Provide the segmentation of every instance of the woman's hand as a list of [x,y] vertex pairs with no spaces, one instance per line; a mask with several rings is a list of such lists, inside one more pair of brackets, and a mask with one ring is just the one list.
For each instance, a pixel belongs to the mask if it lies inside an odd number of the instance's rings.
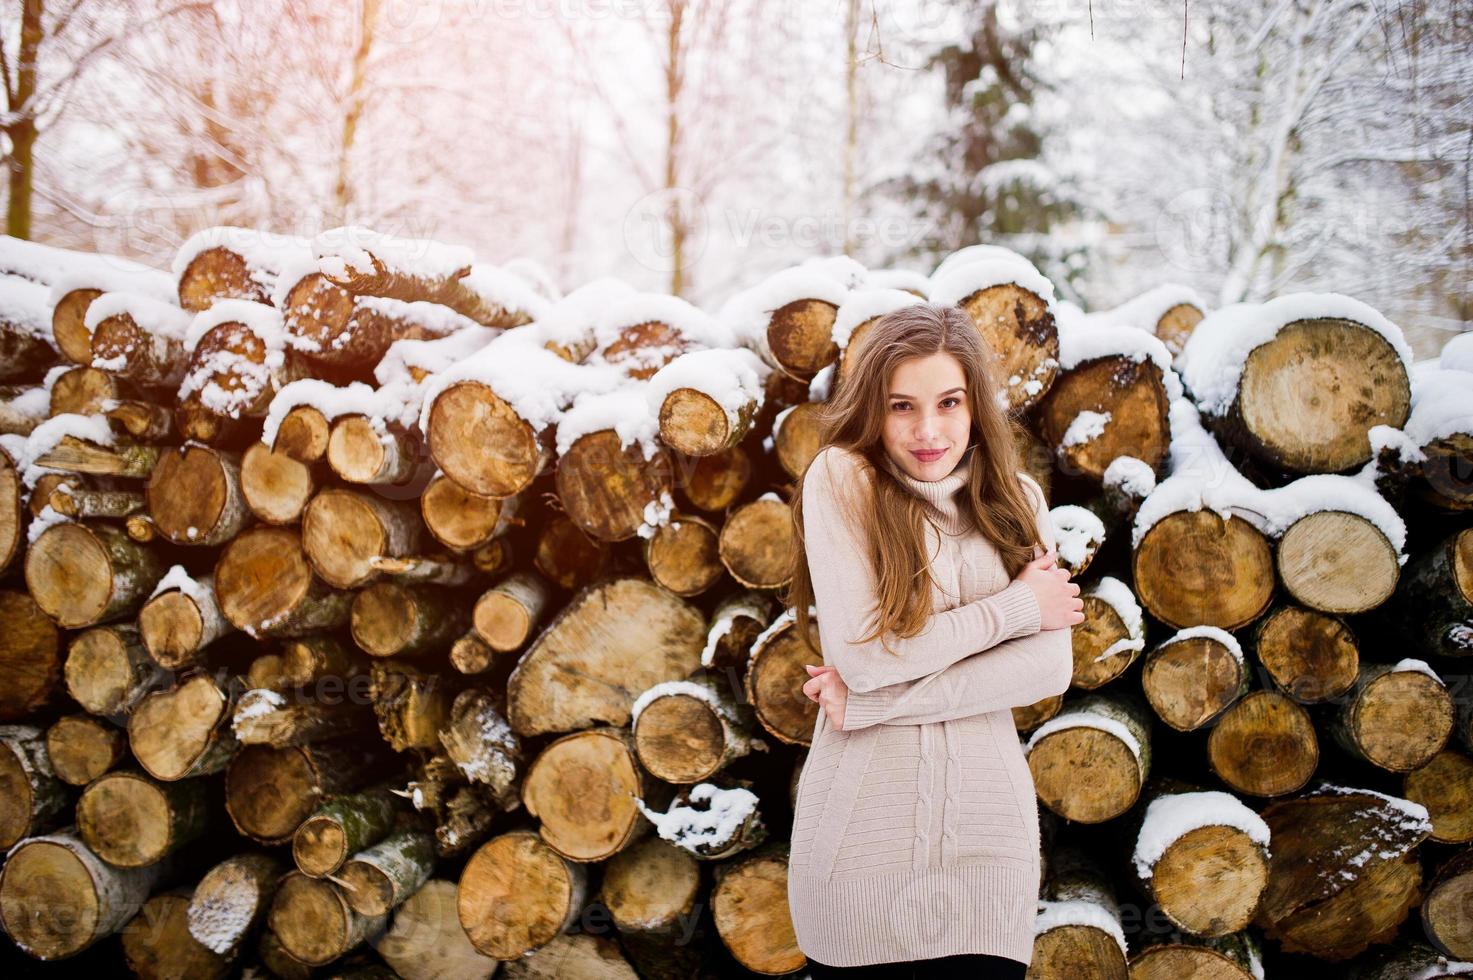
[[811,678],[802,687],[803,692],[812,700],[819,703],[822,710],[826,713],[833,728],[842,730],[846,706],[848,689],[835,667],[828,665],[815,666],[804,665]]
[[1084,622],[1079,586],[1070,581],[1070,573],[1057,565],[1057,554],[1051,550],[1026,565],[1016,578],[1031,587],[1040,608],[1042,630],[1061,629]]

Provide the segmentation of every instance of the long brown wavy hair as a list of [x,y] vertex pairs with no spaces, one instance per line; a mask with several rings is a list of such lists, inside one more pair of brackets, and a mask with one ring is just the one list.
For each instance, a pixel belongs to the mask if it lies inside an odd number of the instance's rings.
[[[923,578],[935,584],[925,550],[925,504],[880,464],[886,451],[881,440],[893,371],[905,360],[946,352],[955,358],[963,368],[973,447],[961,464],[971,468],[960,506],[980,532],[995,545],[1011,581],[1034,556],[1034,544],[1040,544],[1034,517],[1035,509],[1018,478],[1017,426],[999,404],[1000,370],[998,359],[966,312],[957,307],[920,303],[880,316],[860,339],[845,378],[819,412],[820,444],[854,452],[862,461],[874,502],[852,514],[852,525],[860,529],[875,575],[878,593],[874,632],[852,642],[867,642],[890,633],[907,638],[920,632],[933,611],[931,590],[917,587]],[[802,506],[806,469],[790,501],[797,540],[787,603],[794,610],[800,637],[810,635],[813,592],[806,551]]]

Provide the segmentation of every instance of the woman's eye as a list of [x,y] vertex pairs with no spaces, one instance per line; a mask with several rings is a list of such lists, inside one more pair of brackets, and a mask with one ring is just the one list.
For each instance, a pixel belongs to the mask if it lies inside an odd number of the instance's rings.
[[960,404],[960,400],[956,398],[948,398],[943,400],[943,405],[950,403],[954,406]]
[[909,407],[909,403],[904,401],[892,402],[891,406],[892,410],[903,410]]

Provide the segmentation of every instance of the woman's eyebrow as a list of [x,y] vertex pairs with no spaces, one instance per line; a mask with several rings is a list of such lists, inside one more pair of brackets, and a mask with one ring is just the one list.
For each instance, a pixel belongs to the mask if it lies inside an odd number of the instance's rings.
[[[937,397],[941,397],[958,392],[964,392],[964,388],[956,387],[940,393]],[[892,392],[889,397],[894,398],[908,398],[912,399],[915,397],[910,395]]]

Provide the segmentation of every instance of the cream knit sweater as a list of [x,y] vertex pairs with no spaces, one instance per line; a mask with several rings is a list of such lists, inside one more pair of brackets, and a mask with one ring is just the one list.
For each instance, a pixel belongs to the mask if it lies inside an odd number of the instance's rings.
[[[833,729],[821,710],[800,779],[791,841],[787,896],[800,950],[830,966],[853,966],[982,952],[1031,963],[1040,874],[1037,798],[1010,710],[1066,691],[1072,675],[1071,629],[1040,631],[1040,611],[1030,586],[1009,580],[996,549],[959,509],[957,495],[969,477],[964,461],[950,475],[932,482],[914,480],[885,458],[883,475],[850,451],[828,446],[815,457],[803,484],[805,535],[824,662],[835,666],[849,689],[843,730]],[[869,479],[895,479],[927,502],[933,617],[919,636],[889,639],[892,655],[878,641],[855,643],[872,629],[876,591],[873,572],[854,518],[871,504]],[[1044,495],[1035,480],[1019,473],[1036,505],[1035,517],[1045,546],[1054,544]]]

